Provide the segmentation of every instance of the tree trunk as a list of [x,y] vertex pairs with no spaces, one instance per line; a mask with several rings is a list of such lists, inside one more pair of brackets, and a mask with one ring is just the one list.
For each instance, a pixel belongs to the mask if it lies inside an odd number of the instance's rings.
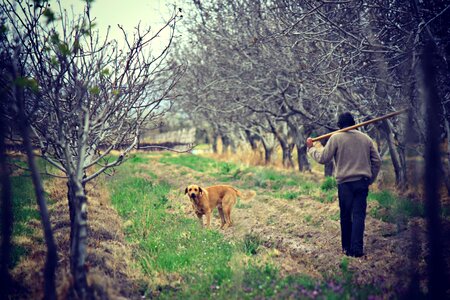
[[218,152],[218,135],[215,133],[213,133],[212,138],[212,150],[214,154],[217,154]]
[[444,180],[447,190],[447,195],[450,196],[450,122],[446,116],[445,114],[445,110],[444,109],[445,122],[445,126],[447,137],[447,159],[446,166],[443,168],[447,171],[443,173],[447,175],[445,177],[444,175]]
[[390,123],[388,120],[383,120],[382,127],[388,144],[389,150],[395,173],[396,181],[396,186],[401,190],[405,190],[407,186],[407,178],[406,161],[405,156],[403,151],[399,151],[396,145],[396,142],[393,135]]
[[285,168],[289,168],[293,167],[294,163],[293,165],[292,155],[293,145],[289,144],[284,140],[281,140],[280,138],[279,142],[282,149],[282,163]]
[[47,254],[44,272],[44,299],[56,299],[55,278],[55,272],[57,265],[57,251],[54,239],[49,216],[43,187],[40,175],[34,160],[34,156],[31,144],[29,140],[29,136],[23,136],[25,148],[27,153],[28,164],[30,169],[40,213],[47,249]]
[[70,245],[74,244],[73,243],[73,239],[74,229],[73,231],[75,219],[75,208],[76,198],[75,191],[76,189],[72,182],[68,180],[67,183],[67,195],[69,211],[70,223],[70,229],[71,227],[70,234]]
[[270,145],[263,139],[262,138],[262,143],[264,148],[265,154],[264,156],[265,160],[265,164],[268,165],[272,162],[273,158],[274,147]]
[[[28,118],[25,114],[24,93],[23,88],[16,86],[15,91],[16,99],[18,107],[18,118],[19,128],[23,141],[24,148],[26,153],[28,164],[31,174],[32,181],[34,186],[35,194],[40,213],[44,236],[47,248],[47,253],[44,271],[44,299],[56,299],[55,278],[55,272],[57,265],[57,251],[52,230],[43,186],[41,178],[34,156],[29,130]],[[15,73],[15,78],[19,77]]]
[[330,161],[329,163],[325,164],[324,169],[324,173],[325,177],[332,177],[334,174],[334,160]]
[[300,172],[311,171],[311,166],[307,158],[307,148],[305,144],[304,143],[301,145],[296,144],[297,150],[297,159],[299,170]]
[[427,259],[428,275],[428,297],[431,299],[442,299],[446,298],[446,292],[448,285],[448,277],[444,255],[446,248],[443,243],[442,228],[442,224],[440,215],[441,205],[441,197],[439,192],[441,185],[442,170],[440,145],[441,141],[440,134],[440,122],[441,109],[436,84],[436,69],[433,64],[433,60],[435,51],[435,43],[430,40],[425,47],[422,58],[423,81],[422,86],[427,109],[426,110],[427,140],[425,146],[425,208],[427,224],[428,249],[429,251]]
[[256,135],[252,135],[252,134],[249,130],[245,130],[245,134],[248,142],[249,142],[250,145],[252,150],[255,151],[256,151],[258,147],[256,142],[257,142],[258,139]]
[[268,118],[267,119],[267,120],[271,130],[271,132],[276,139],[280,145],[282,150],[282,163],[284,167],[288,168],[293,166],[292,156],[291,152],[292,148],[288,141],[288,124],[285,122],[280,124],[276,124]]
[[309,136],[310,132],[304,125],[297,125],[299,124],[288,120],[287,122],[288,128],[289,128],[297,149],[297,159],[298,167],[300,172],[311,171],[311,166],[307,157],[306,137]]
[[228,141],[229,141],[229,145],[232,154],[236,154],[237,152],[237,150],[238,140],[234,134],[230,134],[232,135],[227,135]]
[[[328,163],[327,162],[324,166],[324,176],[327,177],[332,177],[334,172],[335,165],[334,164],[334,159]],[[329,139],[324,139],[326,140],[322,140],[321,143],[324,147]]]
[[227,154],[229,150],[231,145],[231,142],[227,135],[222,134],[224,135],[221,136],[222,140],[222,154]]
[[73,220],[71,220],[71,272],[73,277],[74,287],[74,291],[79,299],[87,299],[88,289],[86,277],[87,270],[86,269],[87,243],[87,198],[81,180],[70,178],[70,182],[68,183],[70,191],[68,196],[73,198],[69,199],[69,207],[71,207],[71,217],[73,214]]
[[11,247],[11,240],[13,225],[12,197],[11,190],[11,185],[6,157],[5,136],[5,126],[2,112],[0,112],[0,174],[1,196],[0,216],[2,232],[1,230],[0,275],[0,281],[1,299],[9,299],[11,278],[10,277],[9,270]]

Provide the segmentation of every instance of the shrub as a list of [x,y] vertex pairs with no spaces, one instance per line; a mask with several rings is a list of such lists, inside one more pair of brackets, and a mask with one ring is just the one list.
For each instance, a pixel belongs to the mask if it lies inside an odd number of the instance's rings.
[[258,235],[251,234],[247,234],[244,236],[243,245],[243,252],[247,254],[248,255],[253,255],[257,254],[258,249],[262,242]]
[[321,187],[320,187],[322,191],[327,191],[338,188],[337,187],[337,183],[335,178],[333,177],[326,177],[324,182],[322,183]]

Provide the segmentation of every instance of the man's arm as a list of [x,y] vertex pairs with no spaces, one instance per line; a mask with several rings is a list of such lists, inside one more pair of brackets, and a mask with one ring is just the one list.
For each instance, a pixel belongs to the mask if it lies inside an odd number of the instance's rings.
[[308,138],[306,143],[308,148],[307,152],[313,159],[319,163],[324,164],[330,162],[333,158],[335,154],[336,150],[336,144],[332,136],[328,141],[324,148],[320,149],[314,146],[311,138]]
[[372,141],[370,149],[371,170],[372,176],[371,180],[371,184],[375,181],[377,177],[381,167],[381,158]]

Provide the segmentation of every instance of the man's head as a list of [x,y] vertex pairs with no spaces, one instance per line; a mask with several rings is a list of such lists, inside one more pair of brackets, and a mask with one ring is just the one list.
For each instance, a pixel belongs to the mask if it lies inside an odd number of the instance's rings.
[[353,117],[350,112],[345,112],[339,115],[337,124],[340,129],[345,128],[356,124]]

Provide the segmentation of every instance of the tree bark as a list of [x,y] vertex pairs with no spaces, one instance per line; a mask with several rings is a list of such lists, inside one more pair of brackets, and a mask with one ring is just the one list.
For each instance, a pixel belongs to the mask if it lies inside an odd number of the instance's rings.
[[309,135],[309,130],[305,130],[305,125],[298,126],[298,124],[288,120],[287,124],[293,137],[295,144],[296,149],[297,147],[297,160],[298,168],[300,172],[311,171],[311,166],[307,157],[306,137]]
[[252,134],[249,130],[246,130],[244,131],[248,142],[249,142],[250,145],[252,150],[255,151],[256,151],[258,147],[257,143],[258,137]]
[[[335,165],[334,164],[334,158],[333,160],[329,162],[324,165],[324,176],[327,177],[332,177],[333,175]],[[328,139],[323,139],[325,140],[321,140],[321,143],[324,147],[328,141]]]
[[407,178],[406,161],[404,152],[399,150],[396,145],[396,142],[393,135],[390,123],[388,120],[383,120],[383,124],[382,128],[386,138],[388,145],[392,163],[393,164],[396,180],[396,186],[401,190],[405,190],[407,186]]
[[296,145],[297,149],[297,158],[299,170],[300,172],[311,171],[311,166],[307,158],[307,148],[305,144],[304,143],[301,145],[298,144]]
[[262,138],[262,143],[264,148],[265,154],[264,152],[265,164],[268,165],[272,162],[273,158],[274,147],[270,145]]
[[[2,291],[0,294],[0,299],[9,299],[11,278],[9,272],[11,248],[11,241],[13,225],[12,196],[11,189],[11,185],[6,157],[5,136],[6,128],[3,116],[4,116],[3,111],[0,111],[0,173],[1,195],[1,208],[0,215],[2,232],[1,230],[0,277],[0,290]],[[4,99],[3,94],[1,99]],[[3,105],[0,108],[2,110]]]
[[325,163],[324,169],[324,173],[325,177],[332,177],[334,174],[334,162],[332,159],[332,161],[326,164]]
[[441,162],[440,143],[441,143],[440,134],[439,116],[441,115],[440,109],[439,96],[437,91],[435,78],[436,70],[433,64],[435,49],[434,43],[430,40],[425,47],[422,58],[423,76],[423,87],[427,111],[426,115],[427,133],[427,140],[425,146],[425,207],[427,223],[427,233],[429,245],[429,253],[427,258],[428,276],[428,288],[429,292],[428,297],[431,299],[444,299],[445,297],[449,276],[445,267],[446,263],[444,257],[443,252],[445,248],[442,242],[442,227],[440,215],[440,196],[439,192],[441,185],[442,166]]
[[86,267],[87,245],[87,198],[82,183],[82,179],[69,178],[70,182],[69,181],[70,190],[69,197],[75,197],[69,200],[69,204],[72,208],[71,215],[73,214],[73,221],[71,221],[71,269],[74,285],[74,291],[79,299],[86,299],[88,294],[88,289],[86,276],[87,272]]
[[450,196],[450,122],[446,116],[446,112],[444,108],[444,111],[445,127],[447,138],[447,159],[446,166],[443,168],[447,171],[443,173],[447,175],[445,177],[444,175],[444,180],[447,190],[447,195]]
[[214,154],[217,154],[218,152],[218,137],[217,133],[213,133],[212,138],[212,150]]
[[280,140],[279,138],[280,145],[282,149],[282,163],[285,168],[291,168],[294,166],[292,158],[292,153],[293,147],[294,145],[289,144],[284,140]]
[[75,191],[76,189],[73,183],[69,180],[67,182],[67,195],[69,211],[70,223],[70,245],[74,244],[73,243],[74,228],[75,216],[75,210],[76,198]]
[[29,130],[28,120],[25,113],[23,89],[16,86],[16,98],[19,108],[19,115],[18,119],[19,123],[19,128],[21,133],[31,175],[34,187],[36,198],[40,213],[42,226],[43,226],[44,236],[47,248],[47,253],[44,271],[44,298],[52,300],[56,299],[55,278],[55,272],[57,265],[57,251],[54,239],[43,187],[41,178],[34,156]]
[[227,154],[230,148],[231,144],[231,142],[228,136],[224,134],[223,133],[221,137],[222,139],[222,154]]

